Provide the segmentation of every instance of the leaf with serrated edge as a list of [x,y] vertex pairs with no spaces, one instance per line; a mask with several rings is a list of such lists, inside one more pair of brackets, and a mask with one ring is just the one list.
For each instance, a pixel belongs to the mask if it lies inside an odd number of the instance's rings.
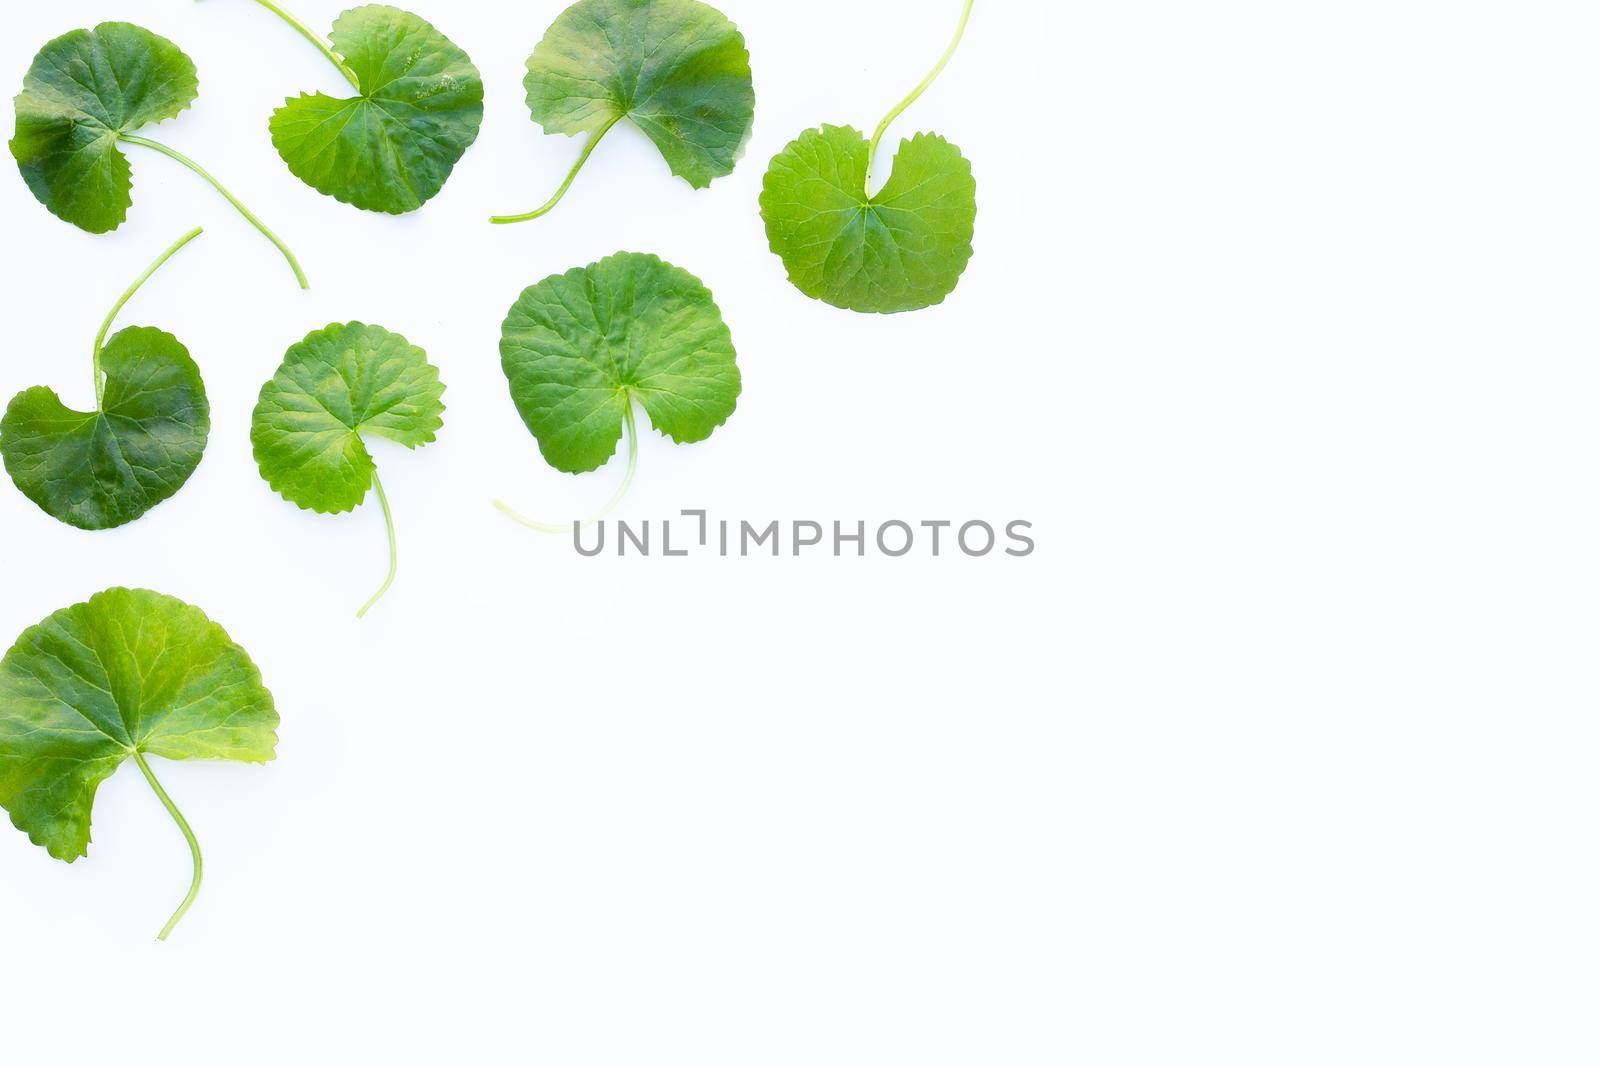
[[934,134],[920,134],[901,143],[888,182],[869,198],[865,191],[870,142],[854,128],[825,126],[804,133],[771,160],[759,202],[771,248],[781,257],[791,282],[806,295],[844,309],[873,313],[905,312],[938,304],[954,290],[970,259],[976,214],[976,186],[970,165],[955,146]]
[[513,401],[548,462],[559,470],[578,474],[602,467],[616,451],[628,405],[637,398],[658,430],[680,444],[705,440],[732,415],[742,386],[731,335],[709,291],[696,277],[649,254],[619,253],[597,263],[545,279],[521,293],[503,324],[500,350]]
[[786,266],[790,281],[805,294],[840,308],[867,313],[907,312],[939,304],[955,289],[970,260],[976,213],[976,187],[971,166],[956,146],[935,134],[923,133],[901,143],[889,180],[876,192],[872,173],[881,140],[896,119],[934,83],[956,52],[972,15],[974,0],[965,0],[955,34],[946,51],[922,81],[882,119],[870,140],[853,128],[826,125],[804,132],[773,158],[763,181],[760,206],[770,246]]
[[368,432],[414,449],[433,441],[442,423],[444,386],[423,350],[381,327],[352,322],[315,331],[289,349],[275,376],[263,386],[251,423],[253,454],[267,483],[297,506],[323,513],[346,512],[360,505],[369,489],[375,466],[360,435]]
[[748,52],[737,28],[720,11],[697,0],[579,0],[556,19],[527,62],[524,84],[531,116],[550,134],[592,133],[621,118],[629,118],[654,142],[674,173],[698,189],[731,172],[753,123],[754,97]]
[[458,161],[477,137],[483,114],[482,76],[464,52],[430,24],[412,13],[383,5],[367,5],[344,12],[331,27],[330,43],[359,81],[359,96],[340,99],[319,92],[290,99],[272,115],[269,126],[273,143],[293,174],[320,192],[362,209],[397,214],[415,211],[439,192]]
[[749,58],[742,34],[720,11],[696,0],[580,0],[559,15],[527,61],[526,98],[531,116],[549,134],[589,134],[587,143],[564,183],[546,204],[525,214],[494,217],[494,223],[522,222],[542,216],[558,204],[601,138],[616,124],[627,118],[653,142],[673,172],[698,189],[733,171],[753,128],[754,98]]
[[106,22],[90,30],[76,29],[45,44],[25,75],[23,92],[15,98],[16,130],[9,147],[31,192],[53,214],[91,233],[102,233],[118,228],[132,202],[130,164],[117,146],[117,136],[175,117],[196,99],[198,90],[195,66],[174,43],[141,27],[123,22]]

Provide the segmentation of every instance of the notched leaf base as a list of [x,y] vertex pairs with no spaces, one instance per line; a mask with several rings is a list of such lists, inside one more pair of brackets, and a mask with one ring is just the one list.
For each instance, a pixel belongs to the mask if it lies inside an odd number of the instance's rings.
[[651,254],[619,253],[593,264],[544,279],[519,295],[503,325],[500,350],[513,401],[550,465],[574,475],[598,469],[614,456],[629,405],[636,397],[657,429],[679,444],[705,440],[733,414],[742,385],[731,335],[709,290],[693,275]]
[[367,5],[344,12],[333,25],[330,41],[360,82],[360,96],[340,99],[316,92],[291,98],[270,117],[271,140],[291,172],[317,191],[363,210],[399,214],[417,210],[441,190],[456,164],[477,137],[483,114],[482,77],[465,52],[419,16],[385,5]]
[[971,257],[976,213],[976,185],[971,166],[957,147],[936,134],[922,133],[900,143],[889,180],[873,195],[866,193],[869,141],[853,127],[824,126],[804,133],[771,160],[759,202],[771,249],[784,261],[790,281],[806,295],[850,311],[885,314],[917,310],[941,303],[956,287]]
[[37,54],[24,79],[24,90],[15,98],[16,130],[9,147],[31,192],[52,214],[89,232],[104,233],[120,227],[132,202],[131,166],[117,146],[118,136],[177,116],[197,99],[198,85],[194,64],[174,43],[137,25],[106,21],[89,30],[76,29],[47,43]]
[[253,451],[263,476],[272,488],[297,506],[322,513],[348,512],[361,504],[371,486],[375,465],[362,440],[364,432],[382,436],[413,449],[432,442],[442,423],[444,387],[424,351],[384,328],[353,322],[317,330],[289,349],[275,376],[263,386],[250,426]]
[[14,825],[56,858],[71,861],[86,854],[90,838],[90,817],[96,790],[135,750],[169,759],[225,759],[264,763],[274,757],[279,717],[251,658],[199,609],[172,597],[147,590],[113,588],[59,611],[24,631],[0,662],[0,801]]
[[32,387],[13,398],[0,421],[0,452],[8,474],[23,493],[50,516],[83,530],[100,530],[127,524],[176,493],[194,472],[202,457],[210,430],[209,405],[198,368],[177,338],[155,328],[131,327],[118,332],[100,354],[107,381],[99,410],[84,413],[67,408],[51,388]]
[[732,172],[752,131],[755,99],[748,51],[742,33],[721,11],[698,0],[580,0],[559,15],[527,61],[524,89],[531,117],[550,134],[597,134],[626,117],[654,143],[673,173],[699,189]]

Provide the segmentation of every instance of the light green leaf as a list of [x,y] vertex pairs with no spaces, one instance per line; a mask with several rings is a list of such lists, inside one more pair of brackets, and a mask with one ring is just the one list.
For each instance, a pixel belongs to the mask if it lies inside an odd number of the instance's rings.
[[85,530],[106,529],[128,523],[177,492],[199,464],[210,429],[209,407],[199,370],[183,345],[171,335],[153,328],[130,327],[116,334],[101,352],[106,381],[104,398],[98,410],[83,413],[67,408],[50,387],[31,387],[13,398],[0,421],[0,451],[7,471],[20,490],[41,509],[61,521]]
[[883,313],[911,311],[942,302],[955,288],[970,259],[976,212],[976,186],[970,165],[955,146],[934,134],[922,134],[901,143],[889,180],[877,193],[867,195],[869,141],[855,129],[827,125],[802,134],[774,158],[765,177],[760,203],[770,245],[783,261],[791,281],[806,295],[852,311]]
[[112,588],[56,613],[24,631],[0,662],[0,801],[15,826],[55,857],[69,862],[87,854],[92,806],[98,786],[128,758],[134,760],[187,838],[195,862],[190,892],[161,934],[164,939],[195,898],[201,879],[200,851],[192,830],[155,777],[146,757],[264,762],[274,758],[279,717],[254,663],[220,626],[183,601],[151,591]]
[[36,56],[24,79],[24,91],[15,98],[16,132],[9,146],[30,189],[41,203],[59,217],[92,233],[103,233],[119,227],[131,203],[131,173],[127,159],[117,147],[119,136],[178,115],[198,97],[196,67],[174,43],[136,25],[107,21],[90,30],[76,29],[47,43]]
[[154,591],[113,588],[55,613],[24,631],[0,662],[0,801],[15,825],[57,858],[70,861],[86,854],[90,836],[90,815],[96,787],[135,751],[171,759],[229,759],[260,763],[273,758],[279,718],[259,673],[247,654],[197,608]]
[[263,386],[252,420],[251,435],[254,455],[264,479],[276,491],[300,507],[327,514],[350,511],[362,503],[370,486],[376,490],[387,524],[390,561],[387,580],[359,613],[364,615],[393,582],[398,561],[392,511],[361,433],[387,438],[413,449],[431,443],[442,424],[444,386],[423,350],[381,327],[354,322],[344,325],[332,324],[291,347],[274,377]]
[[901,142],[889,181],[874,192],[873,170],[880,143],[891,124],[929,88],[952,59],[968,25],[975,0],[965,0],[956,32],[944,54],[919,84],[880,121],[870,141],[853,128],[826,125],[803,133],[771,160],[759,200],[770,247],[784,262],[791,282],[805,294],[843,309],[871,313],[892,313],[916,310],[940,303],[954,290],[970,259],[976,214],[976,186],[970,165],[955,145],[929,132]]
[[547,278],[521,293],[503,324],[500,350],[513,401],[548,462],[559,470],[576,474],[599,468],[613,456],[634,398],[641,403],[656,429],[680,444],[705,440],[732,415],[742,386],[731,337],[710,292],[692,275],[651,255],[621,252],[589,266]]
[[543,214],[558,202],[598,141],[615,123],[628,118],[656,145],[672,171],[698,189],[733,170],[753,127],[754,95],[748,52],[741,32],[720,11],[696,0],[581,0],[559,15],[528,60],[524,82],[531,117],[550,134],[590,134],[590,140],[572,173],[549,204],[527,215],[499,217],[498,222],[520,221]]
[[393,440],[413,449],[433,441],[442,423],[442,383],[423,350],[410,345],[405,338],[378,327],[354,322],[315,331],[289,349],[275,376],[263,386],[252,420],[251,441],[262,475],[273,489],[300,507],[323,513],[348,512],[362,503],[376,467],[360,436],[364,432]]
[[416,210],[440,191],[459,159],[476,139],[483,114],[482,78],[466,54],[430,24],[413,14],[386,5],[367,5],[344,12],[333,25],[330,43],[356,81],[359,96],[341,99],[318,93],[290,99],[271,116],[271,140],[292,172],[318,191],[361,209],[398,214]]

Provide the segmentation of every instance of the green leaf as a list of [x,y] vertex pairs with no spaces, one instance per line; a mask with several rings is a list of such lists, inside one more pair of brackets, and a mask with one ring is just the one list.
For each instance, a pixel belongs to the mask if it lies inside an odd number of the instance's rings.
[[66,407],[51,388],[33,387],[14,396],[0,422],[0,450],[7,471],[20,490],[43,510],[64,523],[86,530],[106,529],[128,523],[177,492],[199,464],[210,429],[209,407],[199,370],[183,345],[174,336],[154,328],[130,327],[113,336],[100,355],[106,378],[104,399],[97,410],[83,413]]
[[398,214],[416,210],[440,191],[459,159],[476,139],[483,114],[483,84],[479,72],[463,50],[418,16],[386,5],[367,5],[347,11],[335,21],[329,39],[357,80],[358,97],[340,99],[317,92],[290,99],[272,115],[269,125],[273,142],[291,172],[318,191],[361,209]]
[[291,267],[301,288],[309,287],[304,273],[288,246],[208,171],[175,149],[132,132],[178,115],[198,97],[195,65],[172,42],[136,25],[104,22],[92,30],[74,30],[44,45],[24,78],[24,91],[15,98],[16,132],[9,146],[32,193],[55,215],[91,233],[103,233],[120,227],[131,204],[131,170],[118,142],[149,148],[179,163],[212,185],[247,221],[276,246]]
[[252,420],[251,437],[254,454],[264,478],[276,492],[301,507],[323,513],[347,512],[362,504],[376,467],[360,435],[364,432],[389,439],[413,449],[432,442],[442,423],[442,383],[423,350],[410,345],[405,338],[378,327],[354,322],[313,332],[289,349],[275,376],[263,386]]
[[381,327],[354,322],[344,325],[332,324],[291,347],[274,377],[263,386],[252,420],[251,441],[261,474],[272,488],[299,507],[323,513],[349,512],[363,502],[369,485],[376,490],[388,532],[389,572],[384,584],[357,614],[362,617],[393,583],[398,563],[393,516],[374,463],[361,436],[363,432],[387,438],[414,450],[433,441],[442,423],[444,385],[423,351]]
[[119,227],[131,203],[131,171],[127,160],[117,146],[119,136],[178,115],[198,97],[196,67],[174,43],[136,25],[107,21],[90,30],[76,29],[47,43],[35,57],[24,79],[24,91],[15,98],[16,132],[9,146],[32,193],[55,215],[91,233],[103,233]]
[[55,857],[69,862],[88,853],[91,808],[97,786],[135,752],[175,759],[227,759],[261,763],[273,759],[279,716],[251,658],[196,607],[154,591],[112,588],[54,614],[23,632],[0,662],[0,801],[15,826]]
[[976,186],[970,165],[955,146],[934,134],[922,134],[901,143],[889,180],[875,195],[866,195],[869,141],[856,129],[826,125],[804,133],[772,159],[759,201],[771,249],[783,259],[790,281],[806,295],[857,312],[890,313],[916,310],[939,303],[954,290],[971,257],[976,209]]
[[580,0],[558,16],[528,60],[524,83],[531,117],[549,134],[589,134],[591,139],[569,177],[549,203],[526,215],[497,217],[496,222],[524,221],[554,208],[601,137],[618,122],[627,117],[656,145],[672,171],[698,189],[732,172],[753,127],[754,97],[749,57],[741,32],[720,11],[696,0]]
[[150,328],[127,328],[104,344],[119,311],[164,263],[203,232],[196,227],[167,248],[117,300],[95,336],[92,355],[97,405],[91,412],[69,410],[52,389],[36,386],[15,396],[0,419],[0,454],[9,475],[25,495],[54,518],[83,529],[103,529],[128,523],[179,490],[199,464],[209,433],[209,408],[199,370],[182,344],[168,333]]
[[547,278],[521,293],[503,324],[500,350],[513,401],[548,462],[559,470],[578,474],[602,467],[614,453],[633,399],[640,401],[656,429],[680,444],[706,440],[734,411],[742,385],[730,334],[708,289],[692,275],[651,255],[621,252],[589,266]]
[[976,210],[976,186],[970,165],[957,147],[935,134],[923,133],[901,143],[889,181],[874,193],[873,168],[880,142],[892,123],[932,85],[957,51],[972,13],[973,0],[965,0],[956,32],[947,50],[925,78],[879,123],[870,141],[854,128],[825,125],[805,132],[771,160],[759,200],[770,247],[785,263],[790,281],[807,295],[841,308],[866,313],[894,313],[920,309],[940,303],[954,290],[971,257]]

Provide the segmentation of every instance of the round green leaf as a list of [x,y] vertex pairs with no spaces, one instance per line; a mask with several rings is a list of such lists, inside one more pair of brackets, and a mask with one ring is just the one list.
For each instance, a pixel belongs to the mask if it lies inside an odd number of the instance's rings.
[[184,601],[150,591],[113,588],[55,613],[24,631],[0,662],[0,801],[14,825],[55,857],[69,862],[87,853],[91,810],[98,785],[135,753],[174,759],[227,759],[261,763],[274,757],[279,716],[252,660],[218,625]]
[[46,513],[77,528],[95,530],[115,527],[134,520],[181,489],[201,460],[210,428],[209,407],[199,370],[183,345],[174,336],[153,328],[131,327],[116,333],[100,353],[106,380],[101,406],[91,413],[71,410],[47,387],[33,387],[14,396],[0,421],[0,450],[6,470],[20,490]]
[[376,468],[360,434],[375,434],[414,449],[433,441],[442,421],[444,387],[424,351],[383,328],[354,322],[344,325],[332,324],[291,347],[274,377],[263,386],[252,420],[251,435],[254,455],[265,480],[276,491],[298,506],[322,513],[351,511],[364,500]]
[[49,42],[38,52],[24,79],[23,92],[15,98],[16,130],[9,146],[32,193],[53,214],[92,233],[104,233],[120,226],[131,203],[131,172],[126,158],[117,147],[118,136],[176,116],[197,98],[196,68],[174,43],[134,24],[108,21],[90,30],[74,30]]
[[698,189],[731,172],[752,129],[754,104],[751,70],[743,36],[720,11],[696,0],[581,0],[560,14],[529,58],[524,83],[531,115],[549,134],[599,133],[626,116],[655,143],[674,173]]
[[957,147],[935,134],[922,133],[900,144],[890,178],[879,192],[866,194],[869,142],[855,128],[826,126],[804,132],[770,162],[759,203],[771,249],[782,259],[792,283],[806,295],[844,309],[874,313],[905,312],[938,304],[954,290],[970,259],[976,214],[976,185],[970,165]]
[[318,92],[290,99],[270,117],[272,141],[292,173],[318,191],[361,209],[398,214],[415,210],[439,192],[459,159],[476,139],[483,114],[483,79],[466,54],[427,22],[413,14],[384,5],[367,5],[344,12],[333,25],[329,40],[359,81],[359,96],[341,100]]
[[597,263],[545,279],[521,293],[503,324],[500,350],[513,401],[548,462],[559,470],[578,474],[600,468],[614,455],[628,405],[637,397],[656,429],[680,444],[705,440],[732,415],[742,386],[730,333],[709,291],[696,277],[649,254],[619,253]]

